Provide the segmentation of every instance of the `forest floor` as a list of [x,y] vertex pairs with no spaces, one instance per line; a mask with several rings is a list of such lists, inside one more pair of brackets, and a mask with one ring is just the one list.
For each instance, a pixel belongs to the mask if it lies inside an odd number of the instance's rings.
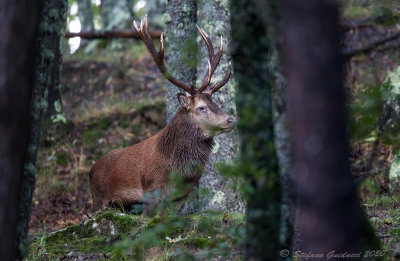
[[[38,176],[33,198],[29,235],[45,235],[44,237],[32,236],[31,252],[28,260],[47,259],[71,260],[94,259],[100,260],[121,256],[128,259],[133,255],[144,255],[149,260],[167,260],[170,256],[189,260],[194,256],[199,259],[208,260],[212,257],[216,260],[240,260],[240,247],[243,238],[244,216],[215,213],[194,215],[187,217],[172,217],[166,220],[162,216],[151,218],[106,212],[92,217],[88,172],[95,161],[111,149],[126,147],[152,136],[166,125],[166,83],[150,58],[134,57],[127,55],[83,58],[76,55],[64,60],[62,75],[62,107],[54,116],[43,123],[43,136],[38,156]],[[357,125],[352,137],[351,167],[359,188],[360,200],[384,248],[391,251],[390,257],[400,252],[400,203],[396,196],[388,194],[388,170],[394,154],[394,146],[378,140],[373,135],[376,117],[368,122],[362,121],[363,126]],[[351,113],[358,119],[366,115],[378,115],[382,107],[376,106],[363,111],[353,110],[354,103],[367,101],[362,99],[375,99],[373,91],[380,87],[387,74],[400,64],[399,39],[386,43],[373,51],[353,56],[349,61],[347,83],[349,92]],[[386,36],[396,31],[396,24],[383,24],[374,22],[345,30],[344,49],[359,48],[373,39]],[[376,11],[367,9],[364,14],[350,6],[358,1],[351,1],[343,23],[371,15]],[[162,233],[163,237],[146,253],[139,253],[145,247]],[[165,231],[164,223],[173,224],[174,231]],[[68,228],[55,235],[47,232]],[[146,53],[142,45],[135,50],[141,53]],[[184,256],[182,249],[188,250],[189,256]],[[132,235],[141,239],[132,241]],[[101,247],[105,250],[101,253],[97,250]]]

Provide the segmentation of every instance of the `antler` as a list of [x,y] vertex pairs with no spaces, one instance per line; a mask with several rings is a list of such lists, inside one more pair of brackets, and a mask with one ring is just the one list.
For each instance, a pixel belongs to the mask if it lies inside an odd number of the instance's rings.
[[168,72],[166,67],[164,63],[164,52],[163,33],[161,33],[160,42],[160,50],[158,53],[155,48],[151,37],[148,29],[147,14],[144,19],[141,20],[140,29],[134,20],[134,25],[136,29],[139,33],[144,43],[160,71],[164,76],[168,80],[175,85],[180,88],[192,95],[196,95],[195,89],[193,85],[188,85],[179,80],[175,78]]
[[215,54],[214,53],[213,45],[210,38],[208,36],[200,27],[196,25],[201,35],[207,46],[209,55],[208,68],[208,73],[204,76],[201,87],[196,90],[193,85],[188,85],[179,80],[175,78],[170,74],[168,72],[164,63],[164,54],[163,33],[161,34],[160,43],[160,50],[161,51],[157,52],[154,46],[152,39],[148,30],[147,15],[141,21],[140,27],[139,28],[134,20],[134,25],[136,29],[139,33],[144,43],[151,55],[154,61],[161,72],[170,82],[192,95],[200,94],[204,91],[209,94],[213,94],[227,83],[230,77],[231,73],[231,69],[230,66],[225,76],[222,81],[218,84],[214,84],[209,88],[207,88],[209,85],[213,74],[218,66],[223,53],[223,47],[222,36],[221,38],[219,51]]
[[[208,35],[196,24],[196,26],[204,41],[207,47],[209,55],[208,67],[208,71],[204,77],[202,82],[202,86],[198,89],[197,88],[196,93],[201,93],[207,88],[210,83],[213,74],[218,66],[223,53],[223,42],[222,37],[221,35],[220,42],[220,46],[218,52],[214,55],[214,50],[212,42]],[[222,82],[217,85],[215,84],[210,88],[206,91],[211,94],[212,94],[226,84],[229,79],[231,73],[231,69],[229,68],[227,73],[224,78]]]

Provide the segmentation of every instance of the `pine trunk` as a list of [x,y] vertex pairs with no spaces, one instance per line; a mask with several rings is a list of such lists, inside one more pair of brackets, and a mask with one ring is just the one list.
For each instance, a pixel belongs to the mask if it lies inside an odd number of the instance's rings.
[[[196,82],[197,51],[198,53],[196,41],[197,31],[195,26],[196,22],[196,12],[197,10],[196,1],[190,0],[169,0],[167,4],[167,13],[166,20],[167,26],[166,39],[168,44],[166,52],[168,59],[167,65],[170,72],[176,78],[188,84]],[[171,83],[168,83],[167,88],[167,122],[169,123],[173,118],[178,110],[179,106],[177,94],[183,91]]]
[[18,252],[17,233],[16,233],[19,199],[21,188],[20,184],[23,179],[23,171],[24,161],[28,146],[29,132],[29,115],[31,91],[33,87],[34,66],[35,42],[40,6],[37,1],[30,1],[0,0],[0,31],[2,39],[0,43],[0,146],[0,229],[1,233],[0,242],[0,255],[2,260],[11,260],[20,259]]
[[105,30],[115,30],[113,29],[122,30],[127,28],[131,28],[133,20],[133,8],[131,0],[101,0],[101,6],[100,10],[102,21],[102,29]]
[[[245,212],[245,205],[239,190],[239,179],[222,177],[216,167],[216,163],[232,164],[239,151],[239,139],[237,131],[234,131],[229,133],[220,135],[214,138],[215,143],[214,148],[209,160],[206,165],[198,186],[189,200],[187,205],[191,205],[192,211],[204,211],[212,209],[227,212]],[[212,77],[212,82],[218,82],[222,80],[230,66],[231,62],[228,45],[231,40],[230,9],[230,1],[212,1],[200,0],[198,3],[197,21],[199,26],[208,34],[212,41],[216,52],[220,42],[220,37],[223,36],[224,53],[218,67]],[[237,119],[236,98],[236,85],[233,74],[232,74],[229,82],[217,92],[213,94],[213,101],[232,117]],[[204,76],[207,72],[208,50],[200,36],[197,38],[199,49],[196,86],[200,86]]]
[[369,238],[362,236],[364,223],[360,206],[357,200],[356,187],[352,179],[348,163],[347,122],[346,116],[343,61],[341,54],[339,28],[339,15],[337,2],[329,0],[314,1],[304,0],[286,0],[284,6],[284,20],[286,69],[288,80],[288,89],[290,104],[290,114],[293,142],[293,155],[294,159],[292,173],[295,184],[298,201],[298,213],[297,220],[300,237],[300,248],[302,252],[307,252],[326,254],[331,251],[343,253],[357,253],[362,250]]
[[[285,249],[292,250],[292,244],[294,232],[295,206],[295,201],[293,188],[290,175],[292,159],[290,141],[288,112],[287,89],[287,82],[282,70],[282,59],[283,55],[282,48],[284,43],[283,39],[281,9],[281,0],[268,0],[267,2],[260,0],[254,0],[259,12],[267,15],[262,16],[264,25],[267,27],[268,37],[271,43],[268,60],[269,75],[271,76],[273,122],[274,126],[274,132],[276,152],[279,164],[279,171],[282,188],[281,218],[280,237],[281,249]],[[287,256],[285,260],[292,260],[291,256]]]
[[91,0],[77,0],[78,8],[78,15],[80,22],[82,31],[94,31],[93,14]]
[[36,65],[35,82],[32,94],[32,99],[30,107],[30,121],[31,131],[29,139],[29,147],[26,155],[21,189],[20,200],[18,206],[18,225],[17,229],[18,237],[19,257],[22,258],[28,253],[29,247],[29,243],[27,237],[31,207],[32,196],[35,184],[36,176],[36,161],[41,135],[41,124],[43,116],[46,112],[48,106],[47,102],[48,90],[52,88],[58,89],[61,63],[60,42],[60,37],[65,27],[67,4],[66,0],[48,0],[43,2],[40,17],[40,24],[35,47],[36,54],[35,61]]
[[237,97],[240,116],[239,128],[241,140],[241,163],[237,168],[239,173],[245,176],[247,185],[245,186],[248,200],[247,207],[247,215],[245,253],[244,260],[280,260],[279,252],[280,248],[279,238],[281,219],[281,202],[280,179],[278,171],[278,161],[276,155],[274,143],[273,124],[270,78],[268,74],[268,65],[269,43],[266,29],[262,17],[267,14],[261,12],[252,0],[232,0],[232,53],[238,86],[238,93]]

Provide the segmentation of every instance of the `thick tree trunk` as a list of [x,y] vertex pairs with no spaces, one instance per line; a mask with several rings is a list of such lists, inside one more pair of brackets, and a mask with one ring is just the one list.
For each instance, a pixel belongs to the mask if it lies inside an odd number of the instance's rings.
[[33,88],[31,105],[30,106],[30,121],[31,131],[29,141],[29,145],[25,160],[25,164],[21,186],[20,200],[18,206],[18,225],[17,230],[18,236],[19,258],[23,258],[28,253],[29,245],[27,238],[29,223],[29,217],[31,209],[32,194],[34,189],[36,177],[36,161],[41,135],[41,124],[43,116],[46,112],[48,104],[47,103],[48,90],[52,88],[58,89],[61,62],[60,45],[60,37],[64,29],[66,20],[67,0],[43,0],[38,36],[35,47],[36,55],[35,59],[36,67],[35,83]]
[[[166,39],[168,44],[167,49],[168,62],[167,63],[169,70],[176,78],[188,84],[195,83],[196,79],[197,53],[198,51],[196,43],[197,30],[195,26],[197,20],[196,14],[197,8],[196,1],[192,0],[169,0],[167,4],[167,13],[166,20],[167,26]],[[167,87],[167,122],[169,123],[175,115],[179,107],[177,96],[182,90],[168,82]]]
[[252,0],[232,0],[232,54],[237,81],[239,86],[237,95],[240,119],[239,126],[241,141],[241,163],[238,167],[238,172],[246,177],[248,198],[247,213],[247,228],[245,252],[245,260],[279,260],[279,239],[281,210],[280,205],[281,197],[277,158],[275,153],[270,79],[268,73],[267,63],[269,47],[266,30],[261,17],[267,15],[259,11]]
[[351,177],[348,162],[348,148],[346,128],[346,117],[343,61],[340,51],[340,39],[338,25],[338,8],[335,1],[329,0],[312,1],[306,0],[284,0],[284,18],[286,69],[288,80],[288,90],[290,102],[290,115],[292,131],[294,162],[292,172],[295,184],[299,211],[297,221],[301,244],[301,251],[326,254],[330,251],[340,252],[357,253],[362,250],[365,242],[361,235],[363,223],[360,208],[356,194],[356,188]]
[[18,257],[16,240],[17,210],[20,188],[20,183],[23,177],[23,170],[24,158],[27,150],[29,134],[29,107],[34,71],[35,34],[39,15],[39,5],[37,1],[30,1],[0,0],[0,32],[1,36],[0,45],[0,157],[0,229],[1,233],[0,242],[0,255],[2,260],[13,260]]
[[[206,165],[197,189],[193,193],[187,202],[188,206],[191,205],[192,211],[205,211],[211,209],[230,212],[245,212],[245,205],[239,190],[238,178],[223,178],[215,166],[216,163],[221,163],[232,164],[232,162],[239,152],[239,139],[237,131],[229,133],[220,135],[214,138],[215,144],[214,148],[209,160]],[[218,82],[222,80],[230,66],[230,59],[228,45],[231,40],[230,11],[230,1],[212,1],[200,0],[198,3],[197,21],[199,26],[209,35],[214,45],[216,52],[220,42],[220,37],[223,36],[224,53],[218,67],[213,75],[212,82]],[[237,118],[236,101],[236,84],[232,75],[230,81],[222,88],[217,92],[213,94],[213,101],[217,104],[233,118]],[[198,57],[197,78],[196,86],[201,85],[202,80],[208,69],[207,62],[209,58],[207,48],[202,39],[198,36],[199,53]]]

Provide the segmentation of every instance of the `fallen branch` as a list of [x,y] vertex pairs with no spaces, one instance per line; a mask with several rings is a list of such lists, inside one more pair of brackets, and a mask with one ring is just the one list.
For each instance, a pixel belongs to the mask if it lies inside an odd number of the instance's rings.
[[372,50],[379,46],[384,44],[388,42],[396,39],[400,37],[400,32],[397,32],[381,39],[371,42],[366,45],[359,48],[356,48],[345,50],[341,53],[346,57],[349,58],[353,56],[363,52],[367,52]]
[[[135,31],[106,31],[102,32],[82,32],[76,33],[70,32],[66,32],[65,37],[68,38],[78,37],[86,39],[99,39],[120,38],[135,38],[139,39],[141,38],[139,33]],[[153,38],[160,38],[161,34],[161,31],[154,31],[149,34]]]
[[345,20],[340,23],[340,26],[344,29],[348,30],[350,29],[359,28],[377,25],[378,24],[382,24],[392,19],[399,19],[399,16],[395,15],[392,15],[388,16],[380,16],[370,17],[353,20]]

